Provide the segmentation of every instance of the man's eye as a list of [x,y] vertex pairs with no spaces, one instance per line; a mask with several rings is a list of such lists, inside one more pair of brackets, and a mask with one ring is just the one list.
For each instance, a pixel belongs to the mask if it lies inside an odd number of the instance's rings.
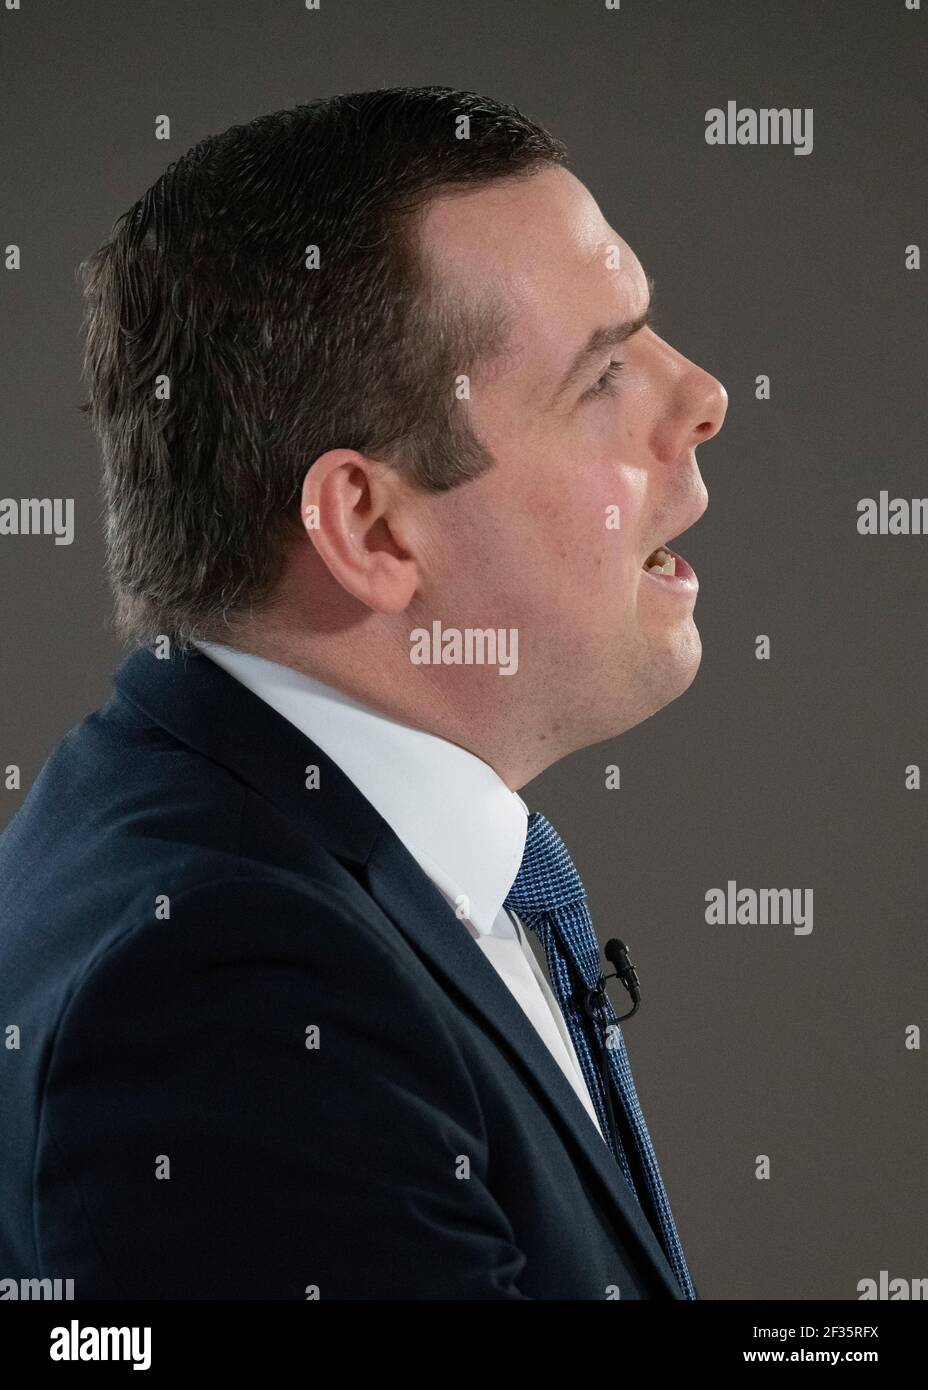
[[625,362],[619,360],[611,360],[601,377],[583,395],[583,399],[594,398],[598,396],[614,394],[617,377]]

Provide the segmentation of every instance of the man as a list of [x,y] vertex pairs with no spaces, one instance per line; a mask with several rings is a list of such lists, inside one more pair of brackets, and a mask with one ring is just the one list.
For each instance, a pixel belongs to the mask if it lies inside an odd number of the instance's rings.
[[[121,634],[138,646],[117,671],[113,698],[61,741],[0,847],[0,1011],[8,1033],[1,1073],[0,1274],[73,1277],[77,1298],[678,1299],[695,1295],[612,1008],[598,990],[601,967],[580,880],[554,828],[517,791],[567,753],[628,730],[685,691],[700,664],[693,571],[662,549],[707,506],[694,449],[722,427],[725,390],[653,331],[645,270],[565,164],[563,146],[512,108],[468,93],[435,87],[352,94],[277,113],[204,141],[164,173],[86,266],[88,406],[103,449],[108,558]],[[528,940],[543,945],[547,979]]]

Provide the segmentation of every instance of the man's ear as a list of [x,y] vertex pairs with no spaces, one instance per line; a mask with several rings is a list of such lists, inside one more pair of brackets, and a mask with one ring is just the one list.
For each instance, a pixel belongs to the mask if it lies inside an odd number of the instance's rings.
[[304,528],[328,570],[344,589],[375,612],[401,613],[409,604],[420,581],[420,570],[414,550],[415,529],[410,514],[404,514],[405,487],[396,470],[349,449],[332,449],[316,459],[304,477],[300,510]]

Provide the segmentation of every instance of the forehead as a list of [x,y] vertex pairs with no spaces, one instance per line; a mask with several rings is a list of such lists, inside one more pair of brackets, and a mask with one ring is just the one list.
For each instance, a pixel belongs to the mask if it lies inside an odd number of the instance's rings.
[[447,286],[465,297],[488,292],[506,305],[512,320],[511,350],[514,368],[539,377],[558,370],[594,327],[641,312],[648,300],[647,278],[633,251],[607,223],[589,190],[565,168],[550,168],[524,179],[495,182],[483,188],[436,198],[429,205],[421,227],[423,246]]

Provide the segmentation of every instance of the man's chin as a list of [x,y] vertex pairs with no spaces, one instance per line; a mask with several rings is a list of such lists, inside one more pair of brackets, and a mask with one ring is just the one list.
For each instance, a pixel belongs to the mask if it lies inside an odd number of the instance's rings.
[[689,630],[681,641],[678,657],[682,684],[680,693],[691,685],[699,669],[702,658],[702,647],[701,638],[695,622],[691,619],[687,626]]
[[684,630],[677,634],[665,664],[675,688],[669,698],[668,703],[686,691],[694,681],[702,660],[702,647],[700,635],[694,621],[690,619],[685,625]]
[[582,730],[582,737],[573,737],[571,751],[617,737],[643,722],[679,698],[693,683],[701,663],[702,649],[699,633],[692,619],[661,640],[647,639],[639,632],[637,643],[617,644],[614,665],[604,668],[586,689],[587,698],[592,694],[596,703],[591,705],[589,698],[583,707],[579,723],[570,725],[572,737]]
[[700,636],[694,622],[690,620],[686,625],[686,631],[675,633],[674,640],[652,659],[648,666],[647,677],[642,683],[644,700],[647,707],[641,718],[648,718],[673,702],[688,690],[695,679],[701,663],[702,651]]

